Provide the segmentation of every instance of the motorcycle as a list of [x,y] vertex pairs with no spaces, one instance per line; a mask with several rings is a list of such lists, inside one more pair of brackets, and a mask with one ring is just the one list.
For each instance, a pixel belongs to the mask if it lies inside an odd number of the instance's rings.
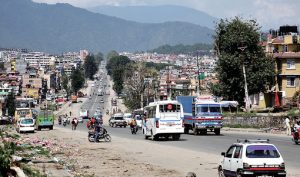
[[[103,127],[100,133],[97,138],[96,142],[100,142],[101,139],[104,139],[105,142],[110,142],[111,140],[111,138],[109,134],[108,134],[106,129],[104,128]],[[95,132],[93,131],[89,131],[88,134],[88,138],[89,142],[94,142],[95,134]]]
[[58,119],[58,124],[61,125],[62,123],[62,119],[60,115]]
[[135,124],[135,126],[131,126],[131,132],[132,134],[136,134],[138,130],[138,128]]
[[66,121],[63,121],[63,126],[65,127],[67,123]]
[[296,128],[297,127],[294,127],[292,133],[292,141],[296,143],[294,144],[299,144],[300,140],[300,132],[299,134],[300,130],[300,127]]

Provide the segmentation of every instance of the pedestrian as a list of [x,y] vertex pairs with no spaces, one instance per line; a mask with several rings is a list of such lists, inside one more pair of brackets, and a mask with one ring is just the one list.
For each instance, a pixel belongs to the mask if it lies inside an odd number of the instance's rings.
[[78,122],[77,118],[73,118],[72,123],[72,130],[76,130],[76,129]]
[[72,112],[70,111],[69,113],[71,118]]
[[291,135],[291,131],[290,120],[287,116],[285,120],[286,133],[289,137]]

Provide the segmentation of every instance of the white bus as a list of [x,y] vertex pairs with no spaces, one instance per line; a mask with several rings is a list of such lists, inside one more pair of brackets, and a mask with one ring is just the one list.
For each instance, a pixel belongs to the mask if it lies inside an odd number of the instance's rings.
[[178,140],[180,139],[180,135],[184,133],[183,118],[184,117],[182,104],[177,101],[170,100],[167,100],[163,101],[159,101],[151,103],[147,106],[144,108],[146,112],[146,115],[144,119],[142,124],[143,134],[145,135],[145,139],[148,139],[148,137],[152,137],[152,140],[156,140],[160,137],[163,137],[167,139],[171,136],[172,136],[173,140]]

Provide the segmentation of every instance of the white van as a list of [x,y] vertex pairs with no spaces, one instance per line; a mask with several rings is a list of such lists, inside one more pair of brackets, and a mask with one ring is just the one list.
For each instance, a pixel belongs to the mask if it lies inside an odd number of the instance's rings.
[[183,118],[184,117],[182,104],[177,101],[170,100],[166,100],[164,101],[159,101],[151,103],[147,106],[144,108],[146,112],[145,120],[144,118],[143,120],[142,127],[145,138],[146,139],[151,136],[152,140],[156,140],[160,137],[169,138],[169,136],[172,136],[173,140],[178,140],[180,139],[180,135],[184,133]]

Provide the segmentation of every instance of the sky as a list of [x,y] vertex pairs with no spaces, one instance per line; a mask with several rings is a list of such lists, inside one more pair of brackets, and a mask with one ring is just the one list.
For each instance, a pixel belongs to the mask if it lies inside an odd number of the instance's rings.
[[86,8],[98,6],[102,5],[125,6],[148,5],[154,6],[159,5],[177,5],[184,6],[200,10],[207,13],[212,16],[219,18],[231,18],[235,16],[240,16],[246,19],[253,19],[257,20],[260,26],[264,29],[278,29],[282,25],[300,25],[300,9],[299,11],[300,4],[300,0],[32,0],[35,2],[39,2],[52,4],[59,3],[68,3],[72,5],[77,7]]

